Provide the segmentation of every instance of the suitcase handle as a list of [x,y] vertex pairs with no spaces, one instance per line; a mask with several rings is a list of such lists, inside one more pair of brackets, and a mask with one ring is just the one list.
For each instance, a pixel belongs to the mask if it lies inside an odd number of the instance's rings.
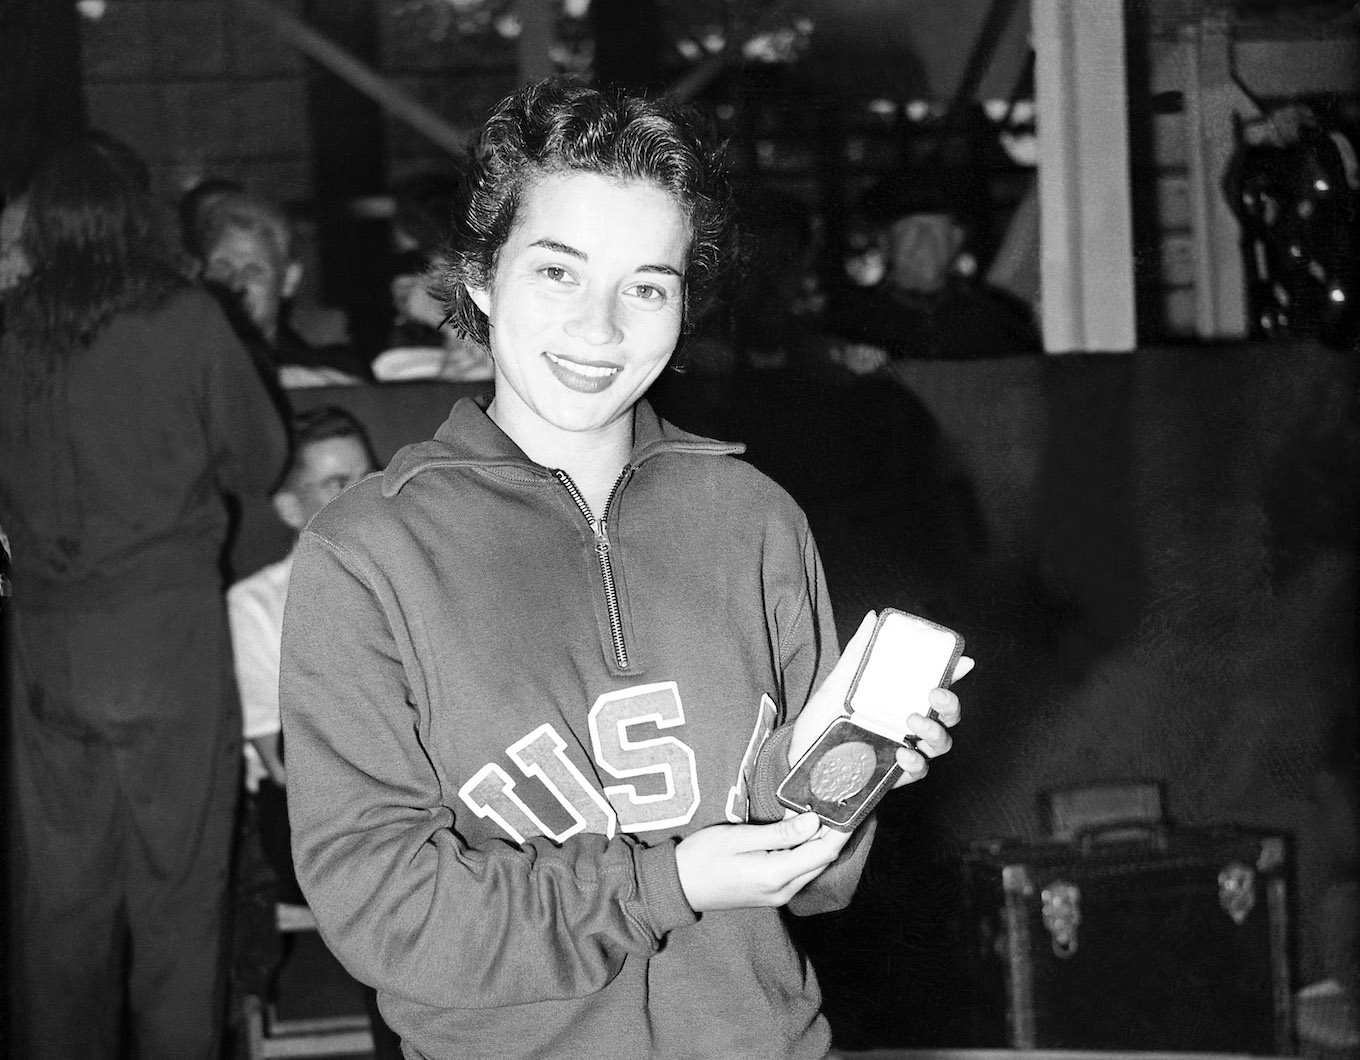
[[1169,839],[1167,826],[1162,822],[1151,822],[1140,819],[1105,821],[1093,826],[1077,831],[1075,838],[1083,853],[1089,853],[1094,847],[1112,843],[1137,842],[1158,851],[1168,850]]

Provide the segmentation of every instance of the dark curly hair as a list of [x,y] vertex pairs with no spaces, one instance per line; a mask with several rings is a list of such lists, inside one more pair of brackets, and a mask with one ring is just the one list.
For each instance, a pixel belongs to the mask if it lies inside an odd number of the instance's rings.
[[711,306],[732,256],[735,238],[730,189],[722,169],[723,148],[713,136],[710,124],[695,110],[673,99],[644,97],[593,88],[571,78],[551,78],[527,86],[497,105],[484,125],[452,216],[450,245],[445,249],[442,290],[449,321],[459,332],[484,345],[489,344],[489,321],[470,299],[463,285],[485,290],[493,276],[497,255],[509,237],[526,184],[549,174],[578,171],[651,184],[673,195],[689,218],[691,233],[685,272],[684,332],[688,334]]

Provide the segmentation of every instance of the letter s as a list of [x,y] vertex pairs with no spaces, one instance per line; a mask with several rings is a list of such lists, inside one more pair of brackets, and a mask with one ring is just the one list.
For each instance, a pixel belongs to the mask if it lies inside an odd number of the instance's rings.
[[605,787],[605,793],[616,813],[620,829],[630,832],[655,831],[689,823],[700,804],[694,749],[676,737],[669,735],[634,741],[628,731],[633,725],[650,721],[660,730],[682,725],[685,718],[676,682],[666,682],[602,694],[590,710],[589,720],[594,756],[599,767],[618,779],[659,773],[665,780],[665,791],[642,796],[633,784],[626,783]]

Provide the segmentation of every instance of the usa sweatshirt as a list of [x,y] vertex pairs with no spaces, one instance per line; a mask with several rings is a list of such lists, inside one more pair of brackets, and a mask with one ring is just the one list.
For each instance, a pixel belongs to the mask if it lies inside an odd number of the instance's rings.
[[[776,821],[784,814],[773,791],[788,770],[790,724],[839,656],[820,558],[802,512],[781,488],[738,458],[741,447],[693,436],[661,420],[644,401],[636,408],[635,447],[603,513],[592,513],[567,475],[531,461],[472,399],[463,399],[431,441],[404,448],[385,471],[352,486],[311,521],[296,550],[284,628],[280,687],[296,868],[323,937],[353,975],[377,988],[382,1013],[417,1058],[823,1057],[830,1043],[814,972],[788,936],[781,910],[754,908],[694,914],[680,886],[674,851],[679,840],[710,824]],[[858,882],[874,826],[870,820],[833,865],[789,904],[789,913],[808,914],[844,907]]]

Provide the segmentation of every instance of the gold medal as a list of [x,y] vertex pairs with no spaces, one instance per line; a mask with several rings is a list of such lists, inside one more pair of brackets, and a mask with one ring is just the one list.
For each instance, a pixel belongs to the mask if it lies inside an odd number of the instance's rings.
[[843,803],[861,790],[873,775],[876,763],[876,754],[872,746],[862,741],[851,741],[839,745],[827,751],[817,762],[812,771],[809,783],[812,794],[823,802]]

